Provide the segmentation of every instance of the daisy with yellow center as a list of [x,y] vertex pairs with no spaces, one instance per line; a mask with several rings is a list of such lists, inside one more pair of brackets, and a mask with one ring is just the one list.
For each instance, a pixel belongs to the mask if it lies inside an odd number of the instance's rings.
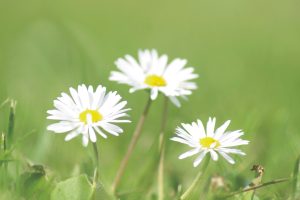
[[126,55],[125,58],[119,58],[115,63],[117,67],[120,71],[113,71],[109,79],[113,81],[131,86],[130,92],[146,89],[150,89],[151,100],[155,100],[157,97],[159,92],[163,93],[166,96],[179,108],[180,104],[178,97],[184,98],[192,93],[192,90],[196,89],[197,87],[195,83],[191,81],[199,76],[193,73],[194,69],[193,67],[184,67],[187,63],[186,59],[181,59],[177,58],[172,61],[168,65],[168,59],[167,55],[159,56],[156,50],[147,50],[141,51],[141,49],[138,53],[138,60],[129,55]]
[[194,155],[199,154],[193,163],[194,167],[198,166],[201,162],[207,153],[209,153],[214,161],[218,160],[219,154],[226,159],[229,163],[234,164],[235,162],[229,154],[234,154],[245,155],[245,153],[238,149],[232,148],[235,146],[245,145],[249,143],[249,141],[240,139],[240,137],[244,134],[241,130],[233,131],[226,131],[226,130],[230,123],[229,119],[221,126],[215,130],[216,119],[214,117],[213,119],[209,118],[207,125],[205,129],[201,121],[193,122],[192,124],[182,124],[182,127],[177,127],[176,132],[176,136],[170,139],[171,140],[185,144],[191,147],[192,149],[180,155],[178,159],[183,159]]
[[83,146],[87,146],[90,141],[95,143],[97,141],[96,132],[104,138],[108,138],[105,132],[117,136],[124,131],[114,123],[127,123],[131,121],[121,118],[129,116],[125,113],[129,110],[125,108],[127,101],[121,101],[121,96],[116,93],[118,92],[108,92],[106,95],[106,88],[99,85],[95,91],[91,85],[87,87],[83,84],[78,86],[78,89],[70,88],[70,95],[63,93],[54,102],[55,110],[48,110],[47,113],[49,114],[48,119],[60,121],[59,122],[49,125],[47,129],[56,133],[68,133],[64,140],[68,141],[79,135],[82,135]]

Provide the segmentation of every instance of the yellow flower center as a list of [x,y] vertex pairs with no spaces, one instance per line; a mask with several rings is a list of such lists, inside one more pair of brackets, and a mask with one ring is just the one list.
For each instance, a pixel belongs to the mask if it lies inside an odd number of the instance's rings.
[[89,123],[87,121],[87,116],[90,115],[91,117],[91,121],[94,123],[99,121],[102,120],[103,116],[96,110],[90,110],[88,109],[80,113],[79,117],[80,121],[85,123],[85,124]]
[[144,83],[145,83],[150,86],[154,86],[159,87],[165,86],[167,85],[165,79],[163,77],[155,75],[148,75],[145,79]]
[[211,145],[215,143],[214,149],[215,148],[216,148],[220,146],[220,142],[219,141],[214,139],[215,138],[209,137],[204,137],[206,138],[201,138],[199,142],[201,146],[205,148],[209,148]]

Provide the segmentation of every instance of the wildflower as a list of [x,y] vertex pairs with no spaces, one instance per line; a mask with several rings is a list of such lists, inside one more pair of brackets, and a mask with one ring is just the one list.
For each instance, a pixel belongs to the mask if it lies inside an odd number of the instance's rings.
[[180,155],[178,159],[183,159],[194,155],[199,154],[193,163],[194,167],[198,166],[201,162],[207,153],[210,153],[212,160],[217,161],[219,156],[218,157],[218,153],[228,161],[229,163],[234,164],[235,162],[229,154],[234,154],[245,155],[245,153],[238,149],[232,148],[236,146],[245,145],[249,143],[249,141],[240,139],[240,137],[244,134],[241,130],[231,131],[226,131],[226,130],[230,123],[230,120],[226,121],[222,126],[215,130],[216,119],[214,117],[212,120],[210,117],[207,123],[206,130],[200,120],[191,124],[186,124],[182,123],[182,128],[177,126],[176,133],[177,136],[171,138],[171,140],[185,144],[189,146],[193,149],[186,152]]
[[194,69],[193,67],[184,68],[188,61],[184,59],[175,58],[169,65],[167,55],[159,56],[156,50],[140,50],[138,53],[138,61],[131,56],[126,54],[124,58],[119,58],[115,63],[117,67],[120,71],[113,71],[109,79],[113,81],[131,86],[130,92],[147,89],[150,90],[150,96],[152,100],[155,100],[160,92],[169,98],[175,105],[179,107],[180,103],[177,97],[181,97],[185,99],[187,95],[192,94],[192,90],[196,89],[197,87],[195,83],[190,81],[198,77],[198,75],[193,73]]
[[81,134],[83,145],[87,147],[89,140],[94,143],[97,141],[96,132],[104,138],[107,138],[105,131],[113,135],[117,136],[124,131],[118,126],[113,123],[127,123],[131,121],[122,118],[129,116],[125,113],[131,109],[124,108],[127,103],[126,101],[121,101],[121,96],[116,93],[118,92],[108,92],[106,95],[106,88],[100,85],[94,91],[92,86],[87,86],[83,84],[78,86],[78,91],[70,87],[70,95],[61,92],[61,96],[54,100],[54,105],[55,109],[46,111],[49,115],[46,119],[57,120],[60,122],[49,125],[47,129],[56,133],[68,133],[65,138],[66,142]]

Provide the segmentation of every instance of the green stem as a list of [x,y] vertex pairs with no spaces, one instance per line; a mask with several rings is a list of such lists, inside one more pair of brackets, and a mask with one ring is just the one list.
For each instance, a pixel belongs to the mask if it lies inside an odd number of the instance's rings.
[[6,141],[7,143],[6,139],[7,141],[6,136],[6,134],[2,132],[1,137],[1,151],[2,149],[5,154],[6,150],[7,147],[5,146],[7,146]]
[[148,101],[145,106],[144,110],[140,118],[136,127],[129,145],[126,153],[122,160],[116,176],[112,185],[112,191],[115,195],[116,191],[116,190],[120,183],[122,177],[125,171],[125,169],[127,165],[133,151],[140,136],[145,120],[148,114],[149,109],[152,101],[149,96],[149,98]]
[[[1,149],[3,152],[3,154],[6,154],[7,146],[7,138],[5,133],[2,133],[1,136]],[[6,177],[7,171],[7,163],[4,163],[5,175]]]
[[192,183],[191,185],[180,198],[180,200],[184,200],[189,199],[188,197],[190,196],[195,189],[199,182],[200,182],[202,175],[203,174],[204,174],[208,166],[210,160],[210,156],[206,156],[206,157],[203,164],[202,168],[203,169],[199,171],[196,177]]
[[160,159],[159,158],[158,176],[158,200],[163,200],[164,198],[164,152],[165,148],[164,135],[167,120],[168,106],[168,97],[165,97],[163,108],[162,116],[162,120],[160,133],[159,138],[159,153]]
[[15,118],[16,102],[15,100],[11,100],[10,109],[9,117],[9,121],[7,135],[7,142],[8,140],[7,145],[10,146],[11,146],[12,142],[13,134],[14,130]]
[[100,172],[99,171],[99,154],[98,150],[97,143],[92,143],[93,145],[93,149],[95,160],[95,167],[94,172],[92,185],[93,189],[92,199],[96,200],[96,193],[98,181]]
[[94,174],[93,185],[96,187],[98,181],[99,175],[99,154],[98,150],[97,145],[96,143],[93,143],[93,148],[95,159],[95,169]]
[[267,182],[259,185],[243,189],[243,190],[231,193],[230,195],[224,197],[224,199],[227,198],[234,196],[241,193],[247,192],[253,190],[254,190],[267,186],[280,183],[292,180],[288,178],[281,178],[283,179],[278,179]]

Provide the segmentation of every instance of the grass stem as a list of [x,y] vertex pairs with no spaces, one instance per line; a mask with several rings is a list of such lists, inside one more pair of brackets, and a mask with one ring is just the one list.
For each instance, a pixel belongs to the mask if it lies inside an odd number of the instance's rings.
[[169,103],[168,97],[165,97],[163,108],[162,116],[162,120],[159,138],[159,152],[160,160],[159,158],[158,176],[158,200],[163,200],[164,198],[164,154],[165,146],[164,142],[165,138],[164,137],[165,133],[165,129],[167,120],[168,106],[168,101]]
[[234,196],[241,193],[247,192],[249,191],[258,189],[266,186],[280,183],[285,182],[291,180],[288,178],[281,178],[283,179],[278,179],[267,182],[259,185],[243,189],[243,190],[231,193],[230,195],[224,197],[224,199],[227,198]]
[[93,183],[95,186],[98,180],[99,174],[99,154],[98,150],[97,143],[91,143],[93,144],[93,148],[95,159],[95,170]]
[[95,167],[94,172],[92,185],[94,190],[93,192],[92,199],[96,199],[96,193],[98,182],[100,172],[99,171],[99,154],[97,145],[96,141],[95,144],[93,141],[92,145],[93,143],[93,149],[95,160]]
[[208,166],[210,160],[210,156],[206,156],[206,157],[203,164],[202,170],[199,171],[196,177],[192,183],[191,185],[180,198],[180,200],[184,200],[191,199],[189,198],[192,193],[195,189],[200,181],[202,176],[202,174],[204,174]]
[[143,112],[139,120],[132,137],[126,153],[122,160],[119,168],[117,172],[116,176],[112,185],[112,191],[114,195],[116,192],[117,187],[118,187],[122,177],[124,173],[130,157],[133,151],[140,136],[145,120],[148,114],[149,109],[152,101],[149,96],[149,98],[146,104]]
[[14,100],[10,100],[10,108],[9,119],[7,135],[7,143],[5,143],[9,146],[11,146],[13,142],[12,143],[14,129],[15,121],[15,117],[16,105],[16,101]]

